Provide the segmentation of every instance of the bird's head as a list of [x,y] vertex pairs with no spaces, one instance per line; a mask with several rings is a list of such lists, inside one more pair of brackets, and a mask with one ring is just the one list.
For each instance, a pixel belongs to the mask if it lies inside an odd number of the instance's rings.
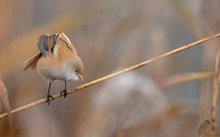
[[74,72],[79,79],[82,80],[83,80],[83,71],[84,67],[83,69],[83,64],[80,58],[81,57],[76,57],[75,61],[73,63]]

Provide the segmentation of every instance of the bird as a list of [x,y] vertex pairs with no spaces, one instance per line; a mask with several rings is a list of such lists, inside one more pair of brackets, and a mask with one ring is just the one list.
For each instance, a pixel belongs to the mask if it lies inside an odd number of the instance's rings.
[[52,34],[42,34],[38,39],[37,46],[38,44],[39,51],[38,53],[26,61],[24,63],[24,71],[29,69],[34,70],[32,69],[36,69],[39,75],[49,83],[47,94],[46,102],[49,106],[50,100],[54,100],[53,96],[50,93],[50,89],[53,81],[58,80],[64,81],[65,83],[65,89],[60,92],[60,96],[64,96],[64,99],[67,95],[67,82],[70,81],[74,81],[83,80],[83,70],[84,68],[83,63],[76,50],[74,46],[71,42],[69,38],[63,33],[56,33]]

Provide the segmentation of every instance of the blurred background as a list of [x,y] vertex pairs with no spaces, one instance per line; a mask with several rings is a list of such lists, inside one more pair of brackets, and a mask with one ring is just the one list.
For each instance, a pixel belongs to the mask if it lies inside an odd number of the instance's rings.
[[[68,83],[68,88],[72,88],[78,85],[82,84],[159,55],[168,51],[210,35],[220,32],[220,1],[215,0],[118,0],[31,0],[0,0],[0,75],[7,88],[12,109],[19,107],[45,97],[49,85],[34,71],[23,72],[23,62],[39,51],[36,43],[39,36],[45,33],[58,33],[63,32],[71,39],[84,63],[85,69],[83,82]],[[179,84],[168,84],[173,77],[178,78],[196,73],[213,71],[216,53],[220,40],[212,40],[201,45],[148,65],[140,69],[124,74],[112,79],[70,95],[66,99],[62,98],[51,102],[50,106],[43,104],[13,115],[13,132],[16,137],[137,137],[174,137],[199,136],[198,132],[201,125],[206,119],[210,120],[211,102],[213,87],[213,77]],[[5,137],[9,136],[8,118],[0,119],[0,136]],[[55,81],[52,86],[52,94],[59,93],[64,87],[64,81]],[[0,112],[4,114],[5,110],[1,100],[0,105]],[[219,116],[216,121],[220,123]]]

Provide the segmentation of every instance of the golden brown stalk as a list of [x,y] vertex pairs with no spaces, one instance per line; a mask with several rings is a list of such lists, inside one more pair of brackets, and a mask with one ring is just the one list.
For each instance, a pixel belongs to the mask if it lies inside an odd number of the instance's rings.
[[12,119],[11,108],[8,97],[8,93],[6,88],[5,85],[1,79],[0,77],[0,97],[2,98],[3,102],[5,108],[9,119],[10,133],[12,136]]

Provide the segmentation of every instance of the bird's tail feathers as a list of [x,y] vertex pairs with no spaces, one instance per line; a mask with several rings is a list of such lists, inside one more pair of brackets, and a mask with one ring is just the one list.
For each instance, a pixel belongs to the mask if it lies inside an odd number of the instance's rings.
[[24,70],[23,68],[24,71],[28,69],[35,69],[36,67],[36,65],[38,60],[42,55],[42,53],[39,53],[33,56],[33,57],[28,60],[24,62]]

